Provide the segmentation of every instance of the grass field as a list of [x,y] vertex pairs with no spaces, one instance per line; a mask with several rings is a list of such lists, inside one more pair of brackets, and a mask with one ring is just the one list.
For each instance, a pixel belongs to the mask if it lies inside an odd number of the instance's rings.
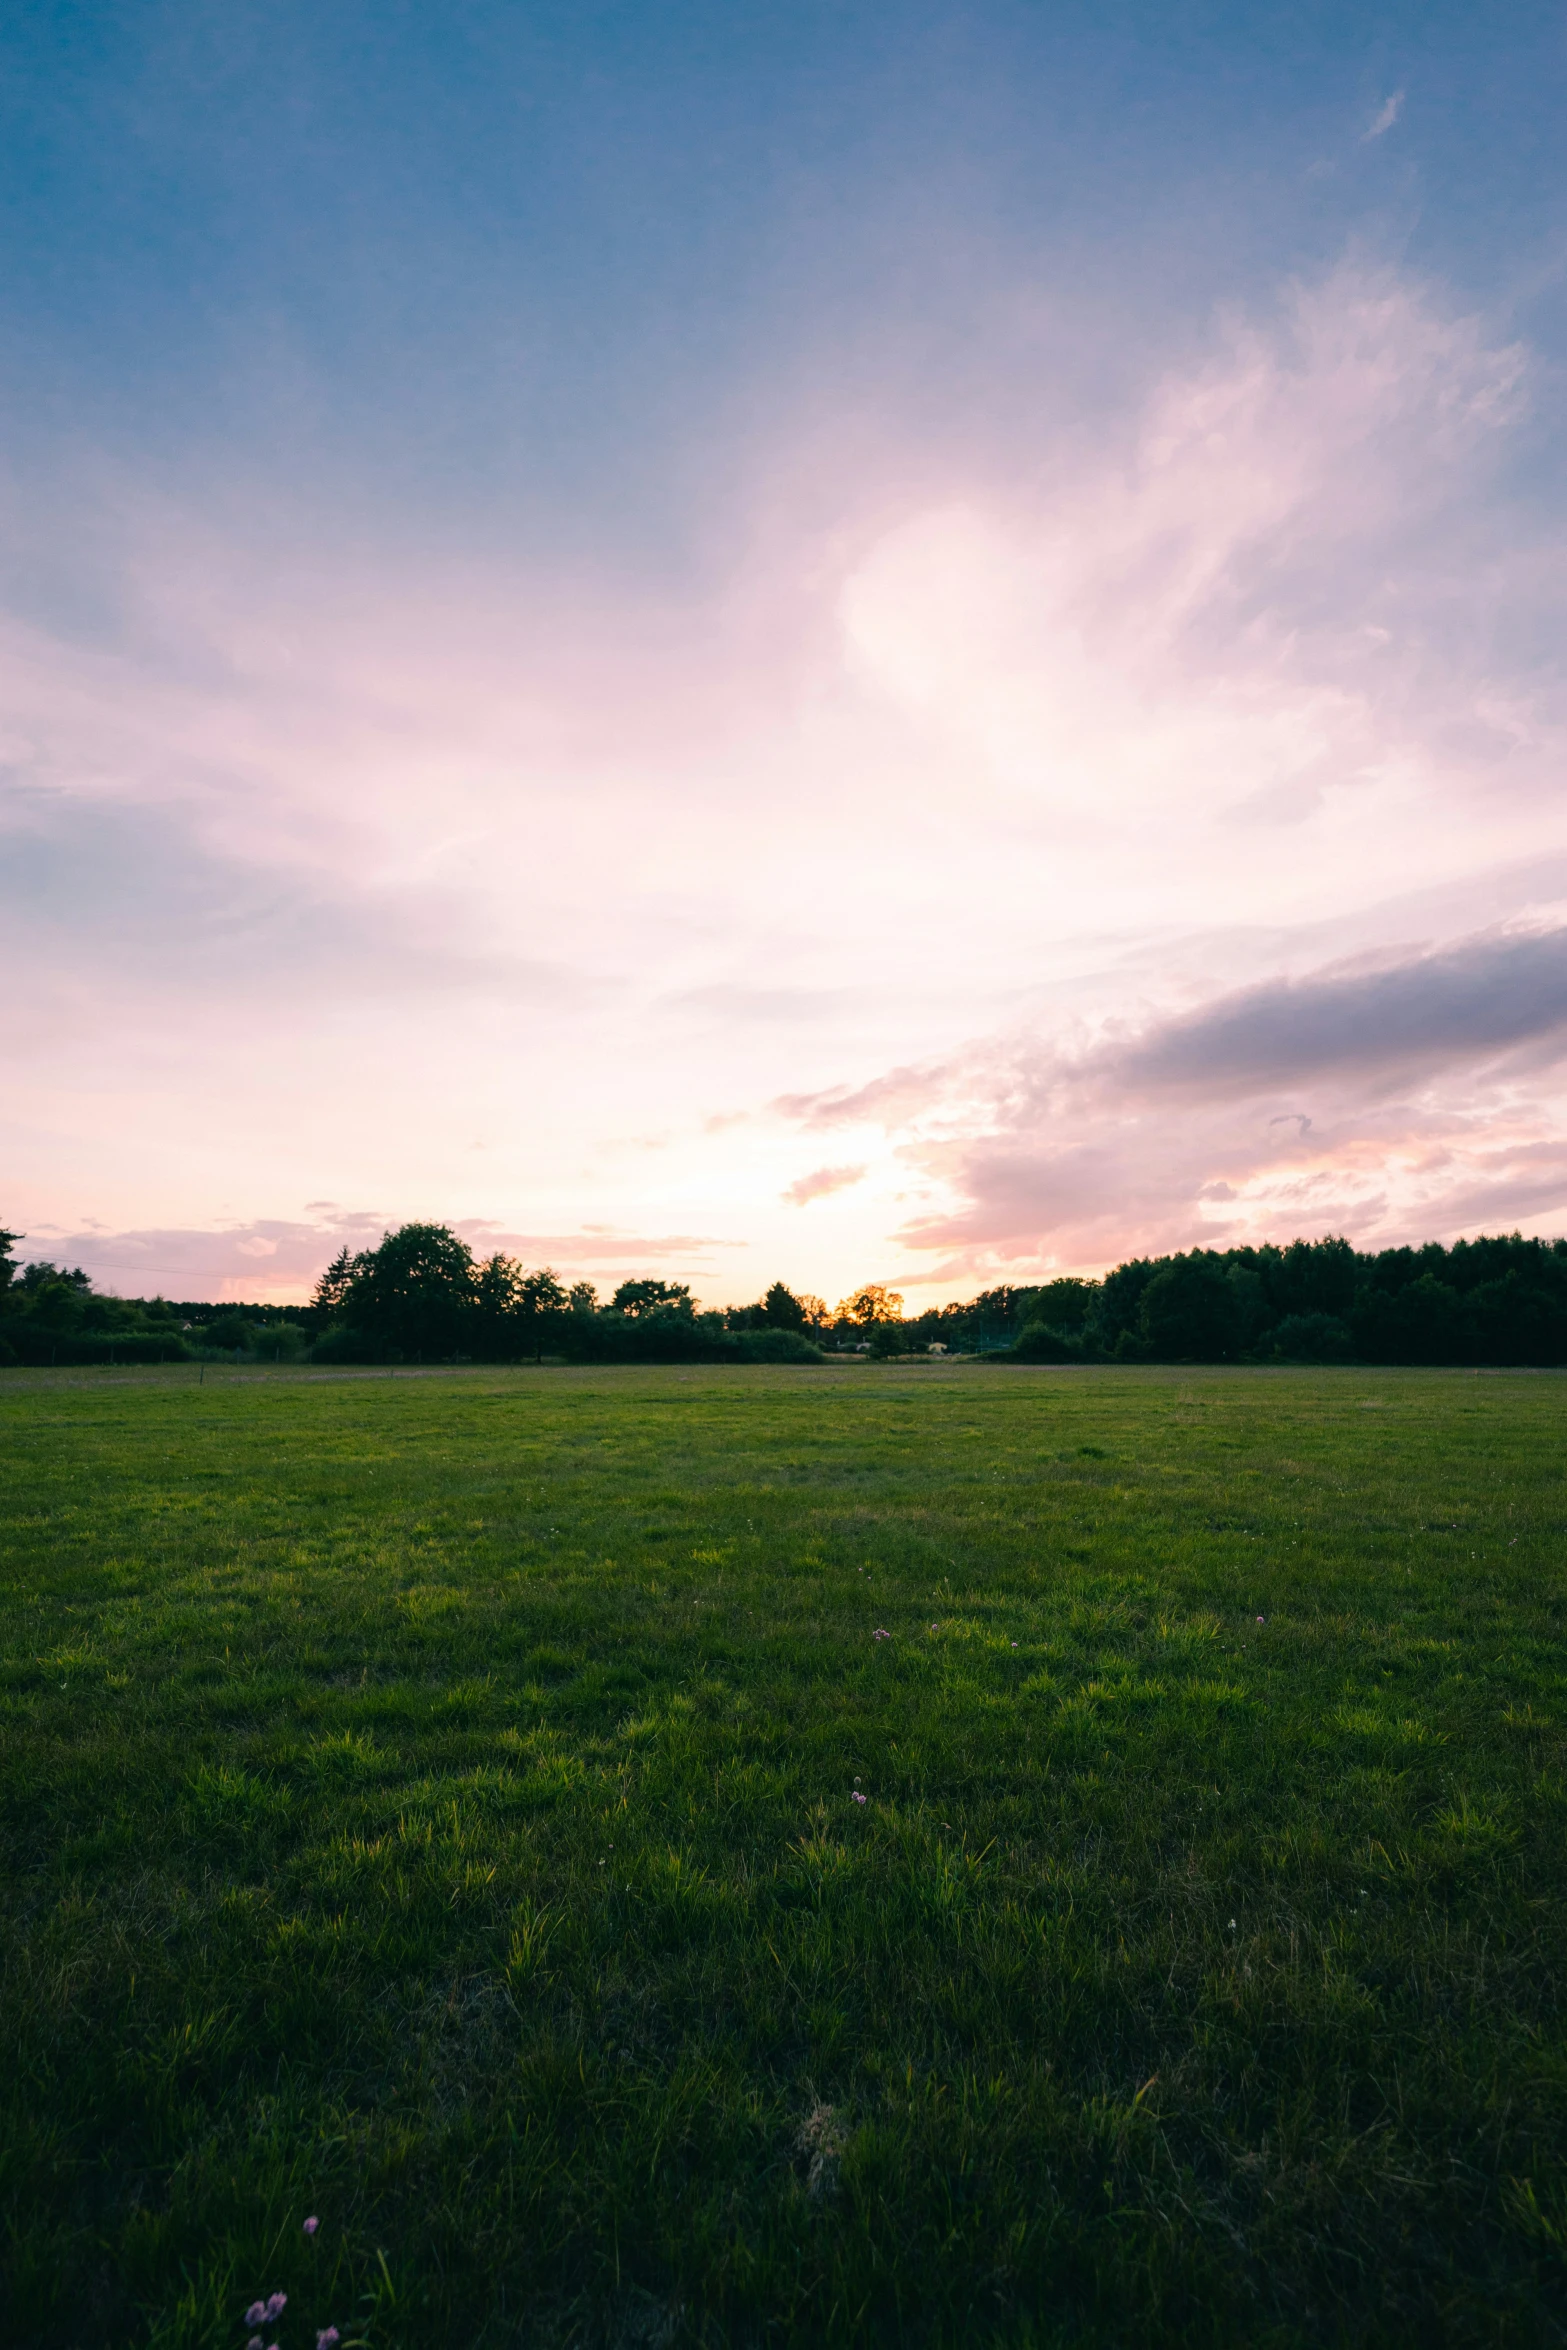
[[568,2343],[1559,2343],[1567,2340],[1563,1559],[1567,1509],[1561,1378],[1428,1373],[1093,1372],[860,1364],[832,1369],[347,1375],[0,1374],[3,1655],[3,2338],[16,2346],[245,2345],[247,2302],[287,2291],[264,2341],[307,2350],[327,2323],[379,2350]]

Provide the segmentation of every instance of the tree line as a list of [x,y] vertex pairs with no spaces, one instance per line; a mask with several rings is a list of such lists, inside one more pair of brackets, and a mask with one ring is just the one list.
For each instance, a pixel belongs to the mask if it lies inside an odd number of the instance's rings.
[[644,1276],[623,1281],[606,1300],[586,1281],[567,1287],[550,1267],[528,1268],[501,1252],[481,1258],[448,1226],[415,1222],[387,1234],[375,1249],[339,1252],[305,1308],[118,1299],[96,1293],[85,1271],[14,1258],[21,1235],[0,1231],[0,1364],[185,1361],[207,1357],[352,1364],[563,1359],[582,1362],[813,1362],[850,1350],[882,1358],[940,1349],[1018,1363],[1269,1362],[1489,1365],[1567,1365],[1567,1241],[1526,1240],[1516,1234],[1362,1254],[1341,1238],[1130,1259],[1100,1278],[991,1288],[975,1298],[906,1317],[903,1298],[883,1284],[866,1283],[835,1306],[776,1281],[755,1304],[705,1311],[686,1285]]
[[96,1291],[86,1271],[41,1260],[19,1265],[15,1253],[22,1234],[0,1229],[0,1365],[144,1364],[214,1357],[298,1360],[308,1352],[312,1333],[302,1310],[275,1306],[119,1298]]
[[387,1235],[375,1250],[340,1253],[317,1283],[310,1310],[319,1330],[312,1355],[320,1362],[543,1359],[546,1355],[580,1361],[782,1361],[819,1359],[813,1338],[827,1314],[819,1300],[797,1296],[777,1282],[755,1306],[703,1312],[688,1286],[650,1277],[626,1279],[606,1302],[586,1280],[567,1288],[550,1266],[530,1269],[501,1252],[479,1260],[461,1237],[443,1225],[415,1222]]
[[1038,1287],[993,1290],[954,1312],[954,1325],[972,1333],[974,1343],[1024,1361],[1204,1362],[1251,1361],[1478,1366],[1567,1365],[1567,1241],[1526,1239],[1516,1234],[1360,1253],[1343,1237],[1130,1259],[1096,1281],[1059,1280]]

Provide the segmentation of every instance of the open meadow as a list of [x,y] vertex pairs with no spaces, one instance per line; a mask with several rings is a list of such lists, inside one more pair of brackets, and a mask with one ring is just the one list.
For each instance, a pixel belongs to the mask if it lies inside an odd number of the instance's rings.
[[0,1374],[0,1608],[3,1612],[3,2323],[18,2350],[244,2350],[247,2303],[288,2294],[264,2341],[307,2350],[327,2325],[378,2350],[569,2344],[1544,2344],[1567,2341],[1567,1913],[1563,1378],[1408,1371],[1065,1371],[959,1364],[738,1370]]

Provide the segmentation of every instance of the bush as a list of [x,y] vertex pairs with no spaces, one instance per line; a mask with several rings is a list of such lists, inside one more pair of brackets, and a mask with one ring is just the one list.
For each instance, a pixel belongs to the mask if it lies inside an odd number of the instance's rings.
[[1008,1359],[1025,1363],[1080,1363],[1085,1360],[1085,1347],[1081,1335],[1068,1334],[1041,1321],[1026,1324]]
[[590,1316],[572,1317],[561,1333],[561,1347],[572,1359],[607,1364],[695,1363],[734,1360],[737,1340],[705,1320],[699,1321],[687,1313],[654,1311],[633,1316],[607,1310]]
[[739,1333],[732,1340],[735,1356],[740,1362],[777,1364],[792,1363],[823,1363],[826,1359],[822,1350],[805,1337],[802,1331],[780,1327]]
[[132,1366],[187,1361],[192,1357],[178,1333],[120,1332],[88,1332],[60,1333],[34,1327],[23,1321],[14,1326],[12,1340],[16,1357],[28,1366]]
[[191,1334],[194,1342],[204,1348],[228,1354],[244,1353],[250,1350],[256,1335],[255,1326],[240,1314],[231,1312],[197,1328]]
[[308,1342],[306,1333],[298,1323],[282,1320],[260,1326],[253,1331],[250,1352],[260,1362],[297,1362],[304,1357]]
[[0,1367],[14,1367],[20,1363],[20,1358],[15,1350],[5,1338],[0,1337]]

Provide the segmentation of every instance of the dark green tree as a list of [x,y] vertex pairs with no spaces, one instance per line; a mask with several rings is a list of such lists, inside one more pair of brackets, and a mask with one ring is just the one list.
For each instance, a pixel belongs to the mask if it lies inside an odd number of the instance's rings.
[[67,1331],[104,1323],[113,1318],[107,1310],[111,1301],[94,1299],[90,1278],[81,1267],[68,1271],[46,1260],[31,1262],[23,1270],[19,1286],[21,1301],[31,1320],[43,1327]]
[[1353,1338],[1346,1324],[1338,1317],[1315,1311],[1288,1316],[1276,1326],[1272,1337],[1273,1350],[1281,1359],[1308,1362],[1340,1362],[1352,1359],[1354,1352]]
[[378,1248],[358,1259],[341,1307],[344,1321],[383,1347],[407,1355],[440,1357],[460,1352],[475,1330],[477,1273],[471,1248],[447,1226],[413,1222],[384,1237]]
[[1085,1325],[1095,1344],[1106,1353],[1114,1353],[1123,1337],[1139,1336],[1141,1310],[1144,1294],[1160,1267],[1155,1260],[1131,1258],[1111,1270],[1102,1280]]
[[641,1319],[656,1315],[694,1318],[695,1304],[688,1285],[673,1285],[658,1279],[648,1278],[623,1281],[613,1294],[612,1309],[632,1319]]
[[1239,1352],[1242,1336],[1241,1305],[1222,1261],[1209,1254],[1196,1252],[1169,1260],[1145,1286],[1140,1305],[1140,1334],[1156,1360],[1222,1362]]
[[567,1293],[553,1269],[546,1266],[524,1275],[520,1287],[520,1309],[533,1319],[558,1313],[566,1309],[568,1302]]
[[488,1359],[503,1359],[519,1350],[525,1341],[521,1328],[520,1299],[524,1274],[520,1263],[499,1251],[477,1266],[473,1280],[474,1310],[472,1320],[472,1340],[475,1350]]
[[352,1256],[345,1244],[319,1278],[312,1294],[311,1308],[323,1325],[339,1318],[349,1289],[359,1268],[369,1260],[361,1256]]
[[1390,1289],[1373,1284],[1351,1318],[1359,1352],[1364,1358],[1391,1363],[1436,1364],[1473,1359],[1472,1329],[1464,1300],[1453,1286],[1422,1267],[1414,1278]]
[[1059,1277],[1043,1285],[1030,1296],[1026,1310],[1025,1325],[1037,1322],[1061,1332],[1080,1332],[1087,1321],[1098,1296],[1100,1284],[1080,1277]]
[[1316,1242],[1294,1241],[1286,1250],[1265,1252],[1272,1263],[1262,1268],[1265,1281],[1276,1300],[1276,1310],[1282,1314],[1320,1313],[1343,1317],[1354,1303],[1357,1281],[1363,1265],[1348,1239],[1330,1236]]
[[767,1291],[761,1302],[760,1319],[765,1326],[781,1329],[803,1331],[807,1326],[807,1310],[805,1304],[781,1281],[776,1281]]
[[553,1269],[547,1266],[523,1275],[519,1283],[517,1311],[519,1323],[538,1360],[542,1360],[546,1339],[568,1310],[567,1293]]
[[244,1353],[254,1351],[256,1332],[252,1323],[238,1312],[229,1312],[222,1315],[202,1329],[199,1335],[204,1345],[225,1352]]

